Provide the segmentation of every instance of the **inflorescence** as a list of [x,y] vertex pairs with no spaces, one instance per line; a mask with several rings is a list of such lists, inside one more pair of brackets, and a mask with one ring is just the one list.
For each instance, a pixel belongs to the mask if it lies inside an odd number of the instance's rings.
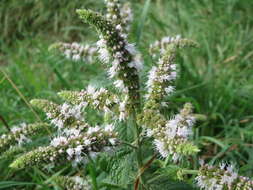
[[202,161],[198,174],[196,178],[197,185],[202,189],[209,190],[252,190],[253,188],[253,182],[250,178],[242,176],[239,176],[239,175],[236,170],[234,165],[230,164],[222,163],[219,166],[219,167],[206,164],[205,165]]
[[93,63],[94,61],[94,59],[97,55],[97,48],[95,44],[93,45],[88,44],[84,45],[80,44],[76,42],[70,43],[65,43],[59,42],[61,43],[56,43],[50,46],[50,50],[56,49],[60,51],[67,59],[70,59],[76,61],[81,61],[89,63]]
[[90,190],[92,189],[91,186],[87,180],[88,179],[84,179],[78,176],[73,177],[61,176],[56,176],[54,180],[59,186],[65,190]]

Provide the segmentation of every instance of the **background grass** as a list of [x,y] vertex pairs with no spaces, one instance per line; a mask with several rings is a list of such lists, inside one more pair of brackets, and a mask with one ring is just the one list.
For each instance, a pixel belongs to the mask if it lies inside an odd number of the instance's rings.
[[[200,147],[205,146],[201,153],[204,158],[209,158],[212,162],[223,159],[235,162],[240,166],[240,173],[247,176],[253,176],[253,63],[253,1],[249,0],[152,0],[132,1],[135,15],[133,26],[130,37],[131,41],[136,42],[139,49],[144,53],[146,71],[153,65],[147,51],[149,44],[166,35],[173,36],[178,34],[196,41],[200,44],[200,48],[193,51],[186,51],[178,60],[181,72],[177,82],[177,92],[172,98],[173,102],[170,106],[175,109],[184,102],[190,101],[194,104],[196,113],[205,114],[207,118],[206,122],[201,122],[195,130],[195,138]],[[28,101],[33,98],[45,98],[57,100],[56,92],[65,89],[79,89],[84,87],[90,82],[99,85],[107,85],[107,80],[99,63],[92,65],[87,65],[83,63],[69,61],[60,56],[49,53],[48,46],[57,41],[64,41],[69,42],[73,41],[90,42],[96,41],[96,37],[91,28],[79,21],[74,9],[83,7],[98,10],[104,10],[103,1],[85,0],[81,1],[75,0],[70,1],[66,0],[57,1],[53,0],[1,0],[0,5],[0,67],[7,75],[0,73],[0,115],[11,125],[24,121],[32,122],[37,120],[36,116],[23,99]],[[2,123],[0,123],[0,131],[6,131]],[[40,118],[44,118],[44,114],[38,113]],[[143,74],[141,79],[145,80],[147,76]],[[40,181],[38,178],[32,181]]]

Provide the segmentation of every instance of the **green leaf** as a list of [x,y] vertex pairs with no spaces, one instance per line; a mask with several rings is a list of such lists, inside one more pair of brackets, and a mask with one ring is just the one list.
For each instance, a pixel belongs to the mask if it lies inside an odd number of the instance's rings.
[[1,182],[0,183],[0,189],[11,188],[9,187],[19,186],[34,185],[35,185],[35,183],[23,182],[8,181],[3,181]]

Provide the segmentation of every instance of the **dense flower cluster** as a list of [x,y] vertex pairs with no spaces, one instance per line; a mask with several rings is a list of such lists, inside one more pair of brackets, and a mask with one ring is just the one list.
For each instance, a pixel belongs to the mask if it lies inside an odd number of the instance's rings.
[[[148,79],[147,83],[148,93],[146,96],[149,102],[154,101],[152,102],[159,103],[160,103],[165,95],[169,95],[173,92],[175,88],[174,89],[173,83],[177,76],[177,67],[175,63],[176,54],[178,48],[187,47],[196,47],[197,45],[196,43],[190,40],[186,39],[182,39],[178,37],[174,38],[172,38],[166,37],[161,40],[161,42],[157,41],[156,46],[154,45],[151,47],[159,47],[161,57],[159,58],[157,66],[153,66],[149,73]],[[157,45],[162,44],[159,46]]]
[[74,106],[72,106],[66,103],[59,105],[50,101],[41,99],[35,99],[31,101],[31,104],[43,110],[46,114],[48,118],[49,119],[50,119],[52,124],[54,124],[57,128],[61,129],[65,127],[80,126],[86,127],[83,123],[84,119],[82,116],[82,109],[86,107],[87,106],[85,103]]
[[121,7],[120,12],[120,13],[122,21],[121,25],[123,26],[126,32],[130,32],[129,31],[131,27],[130,26],[130,24],[133,20],[133,15],[131,7],[131,4],[128,2],[127,2]]
[[120,11],[121,3],[120,5],[119,0],[105,0],[105,1],[107,8],[107,12],[106,17],[107,19],[112,21],[115,25],[121,25],[122,22],[121,17]]
[[4,134],[0,136],[0,153],[2,153],[7,150],[12,146],[17,144],[20,146],[25,143],[30,141],[29,137],[42,133],[42,134],[45,133],[48,126],[47,124],[41,123],[30,124],[28,125],[24,123],[23,122],[20,126],[16,126],[12,128],[10,133]]
[[79,105],[86,105],[91,107],[105,112],[106,113],[112,113],[113,110],[116,105],[120,103],[119,97],[118,97],[104,88],[96,89],[94,86],[90,85],[84,90],[78,91],[63,91],[57,94],[61,97],[68,102],[69,102],[74,105],[78,106]]
[[114,116],[115,116],[121,121],[126,119],[128,115],[129,111],[129,106],[127,97],[126,95],[122,101],[118,96],[114,94],[103,88],[97,89],[93,86],[89,85],[86,90],[78,91],[63,91],[59,93],[58,94],[65,100],[69,102],[74,105],[86,104],[91,107],[95,109],[103,111],[106,114],[116,119]]
[[101,34],[100,39],[97,44],[99,48],[100,59],[107,63],[112,59],[112,65],[108,73],[111,78],[116,77],[115,86],[120,89],[124,92],[128,94],[130,102],[135,103],[139,103],[139,81],[138,72],[142,67],[142,63],[134,58],[136,53],[134,46],[128,43],[125,35],[121,33],[121,29],[113,24],[113,21],[107,20],[101,15],[92,11],[88,10],[76,10],[81,19],[96,27]]
[[148,93],[146,97],[157,101],[162,100],[162,97],[166,95],[170,95],[174,90],[174,86],[173,88],[172,84],[176,78],[177,74],[176,69],[176,64],[174,63],[175,59],[175,48],[176,47],[172,46],[167,51],[159,60],[158,62],[158,66],[153,66],[149,73],[149,75],[147,83]]
[[251,178],[240,176],[239,176],[235,169],[234,165],[230,165],[223,163],[218,167],[202,163],[201,162],[201,167],[200,167],[198,175],[196,178],[197,184],[201,189],[208,190],[252,190],[253,188],[253,181],[249,179]]
[[195,43],[189,40],[177,37],[170,43],[165,44],[165,42],[169,41],[168,38],[164,38],[161,44],[163,44],[161,51],[160,50],[161,57],[159,58],[157,66],[153,66],[149,73],[147,84],[148,92],[146,95],[146,101],[144,105],[143,112],[138,116],[139,124],[145,126],[148,136],[154,137],[154,143],[156,148],[162,157],[167,157],[171,155],[173,160],[176,161],[180,159],[182,155],[186,155],[193,154],[198,152],[198,148],[191,143],[189,138],[192,132],[192,127],[195,121],[192,112],[192,107],[190,103],[185,104],[184,108],[173,119],[167,120],[160,112],[160,107],[164,105],[163,98],[167,95],[171,95],[175,89],[173,85],[177,75],[177,71],[175,61],[177,49],[182,47],[195,46]]
[[86,133],[79,130],[74,130],[72,129],[63,131],[62,136],[60,136],[53,138],[49,146],[44,147],[40,147],[37,149],[25,154],[17,159],[12,163],[10,167],[20,169],[31,166],[35,165],[39,165],[49,163],[59,164],[67,160],[72,161],[73,165],[83,162],[87,161],[87,156],[90,156],[92,158],[96,157],[97,154],[102,151],[106,151],[110,150],[110,147],[116,145],[117,140],[116,139],[116,134],[113,130],[113,125],[108,125],[103,128],[98,126],[94,127],[89,127]]
[[90,44],[83,45],[75,42],[71,43],[63,43],[59,42],[61,43],[56,43],[52,45],[51,45],[50,49],[56,49],[60,51],[67,59],[70,59],[75,61],[79,61],[81,60],[85,62],[91,63],[94,61],[94,57],[96,57],[97,53],[97,49],[96,45],[88,45]]
[[112,21],[122,33],[125,33],[130,30],[130,23],[132,22],[133,18],[132,11],[130,5],[130,3],[120,4],[119,0],[105,0],[107,7],[107,11],[106,18]]
[[181,111],[173,118],[167,121],[164,116],[159,113],[159,111],[150,109],[145,111],[145,114],[139,116],[140,122],[146,126],[147,136],[154,138],[154,144],[157,150],[161,156],[165,158],[171,155],[174,161],[178,161],[182,155],[189,155],[198,152],[198,148],[191,143],[189,138],[192,133],[192,127],[195,121],[195,119],[192,114],[192,108],[191,104],[187,103]]
[[182,36],[178,35],[174,37],[172,37],[168,36],[164,37],[160,40],[155,41],[154,43],[150,45],[149,50],[150,54],[155,58],[157,56],[157,52],[161,53],[162,54],[166,52],[168,46],[172,44],[176,45],[177,46],[182,48],[183,47],[188,46],[192,47],[196,47],[199,45],[194,42],[194,41],[187,39],[182,38],[180,37]]
[[73,177],[61,176],[57,176],[54,181],[58,184],[59,184],[60,187],[64,189],[62,190],[91,190],[91,187],[88,181],[87,180],[82,178],[78,176]]

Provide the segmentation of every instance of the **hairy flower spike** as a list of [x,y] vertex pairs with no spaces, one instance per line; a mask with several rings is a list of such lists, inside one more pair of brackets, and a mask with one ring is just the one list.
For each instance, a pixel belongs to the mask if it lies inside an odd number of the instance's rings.
[[75,132],[71,134],[57,137],[52,140],[50,145],[46,147],[41,147],[26,154],[25,154],[14,161],[10,166],[15,169],[21,169],[35,165],[39,165],[46,164],[50,163],[57,164],[61,163],[67,160],[73,161],[73,165],[75,165],[86,160],[86,156],[88,155],[92,158],[102,151],[107,151],[111,146],[115,146],[117,141],[116,138],[116,133],[113,132],[113,127],[105,127],[104,129],[97,126],[95,127],[90,127],[86,133],[82,133],[76,134]]
[[125,30],[127,33],[130,29],[130,24],[132,23],[133,19],[133,15],[130,2],[126,2],[125,5],[124,3],[120,10],[120,14],[122,19],[122,25],[125,29]]
[[133,47],[129,45],[124,36],[122,36],[120,31],[114,25],[110,20],[106,20],[104,17],[99,14],[89,10],[76,10],[82,20],[94,26],[99,32],[102,35],[100,40],[99,45],[102,49],[102,57],[104,60],[109,61],[108,54],[109,52],[111,60],[113,58],[112,68],[110,69],[110,73],[111,77],[116,77],[118,81],[114,84],[130,96],[129,97],[129,101],[134,104],[139,102],[139,82],[138,71],[140,67],[135,61],[134,56],[131,52],[134,53],[135,51]]
[[148,92],[147,96],[146,97],[149,101],[151,100],[157,102],[157,103],[162,100],[162,99],[166,94],[170,94],[174,91],[174,87],[172,85],[177,75],[175,61],[175,49],[176,48],[172,47],[167,50],[167,52],[159,59],[158,64],[158,66],[153,66],[149,74],[149,77],[147,82]]
[[130,24],[133,19],[133,17],[130,6],[130,3],[126,3],[122,5],[119,0],[105,0],[107,8],[107,12],[106,17],[107,19],[112,21],[112,22],[121,33],[124,34],[129,31],[130,27]]
[[50,101],[41,99],[35,99],[31,101],[31,104],[45,112],[47,116],[51,121],[58,129],[62,129],[64,127],[68,127],[85,125],[83,121],[83,119],[81,111],[86,105],[82,104],[80,104],[76,106],[72,106],[66,103],[59,105]]
[[30,125],[24,124],[19,127],[14,127],[10,133],[4,134],[1,136],[0,137],[0,153],[2,153],[9,149],[11,146],[16,145],[16,144],[21,145],[26,142],[29,141],[28,137],[34,136],[47,131],[47,129],[48,125],[44,123],[36,123],[34,124],[28,124]]
[[235,170],[234,166],[223,163],[218,167],[205,164],[202,164],[199,170],[198,175],[196,178],[197,184],[201,189],[208,190],[252,190],[253,188],[253,181],[249,179],[251,178],[240,176],[238,174]]
[[74,105],[86,104],[86,105],[91,107],[102,111],[106,114],[112,116],[116,116],[118,117],[120,121],[124,120],[127,118],[130,107],[128,103],[129,102],[127,98],[129,97],[125,96],[123,100],[121,100],[115,95],[107,90],[103,88],[97,89],[96,88],[92,86],[88,86],[86,90],[79,91],[63,91],[57,94],[61,97],[67,101]]
[[105,0],[105,1],[107,8],[107,12],[106,17],[107,19],[113,21],[111,22],[117,26],[118,24],[121,28],[122,18],[121,20],[120,9],[121,5],[119,1],[120,0]]
[[60,51],[67,59],[70,59],[76,61],[82,60],[83,61],[87,61],[88,63],[92,63],[94,59],[97,55],[97,47],[94,45],[88,45],[90,44],[82,45],[75,42],[71,43],[65,43],[59,42],[61,43],[56,43],[51,45],[49,49],[52,50],[52,49],[56,49]]
[[198,47],[198,44],[195,42],[191,40],[183,38],[182,39],[180,35],[175,36],[177,37],[172,37],[166,36],[168,37],[163,37],[160,41],[156,41],[156,42],[150,45],[149,51],[152,56],[155,57],[157,53],[164,53],[169,45],[173,44],[179,48],[190,47]]
[[112,112],[114,106],[115,107],[119,102],[119,98],[115,95],[107,90],[103,88],[97,89],[93,86],[89,85],[86,90],[76,91],[63,91],[57,94],[61,97],[67,101],[74,105],[79,105],[81,104],[89,106],[95,109],[101,110],[105,112],[105,113],[110,112]]
[[181,158],[182,155],[189,155],[194,154],[199,151],[198,148],[189,141],[189,138],[192,133],[192,127],[196,119],[192,115],[192,108],[191,104],[187,103],[181,111],[172,119],[168,121],[162,116],[156,108],[155,110],[149,109],[144,111],[146,112],[139,116],[139,123],[145,125],[147,129],[147,135],[154,137],[154,144],[156,148],[162,157],[167,157],[172,154],[172,160],[176,161]]
[[[165,95],[169,95],[174,92],[174,88],[173,84],[177,76],[177,73],[175,61],[177,50],[178,48],[187,47],[194,47],[197,45],[193,41],[185,39],[181,39],[180,37],[176,37],[175,39],[169,40],[172,38],[163,38],[163,39],[158,45],[154,46],[160,48],[161,52],[161,56],[158,62],[157,66],[153,66],[149,73],[149,75],[147,83],[148,93],[146,96],[149,102],[153,102],[160,103]],[[146,103],[147,106],[150,103]],[[160,44],[161,47],[158,46]],[[159,108],[158,106],[157,109]]]
[[77,176],[73,177],[62,176],[58,176],[54,178],[55,182],[64,190],[91,190],[91,187],[87,180]]

